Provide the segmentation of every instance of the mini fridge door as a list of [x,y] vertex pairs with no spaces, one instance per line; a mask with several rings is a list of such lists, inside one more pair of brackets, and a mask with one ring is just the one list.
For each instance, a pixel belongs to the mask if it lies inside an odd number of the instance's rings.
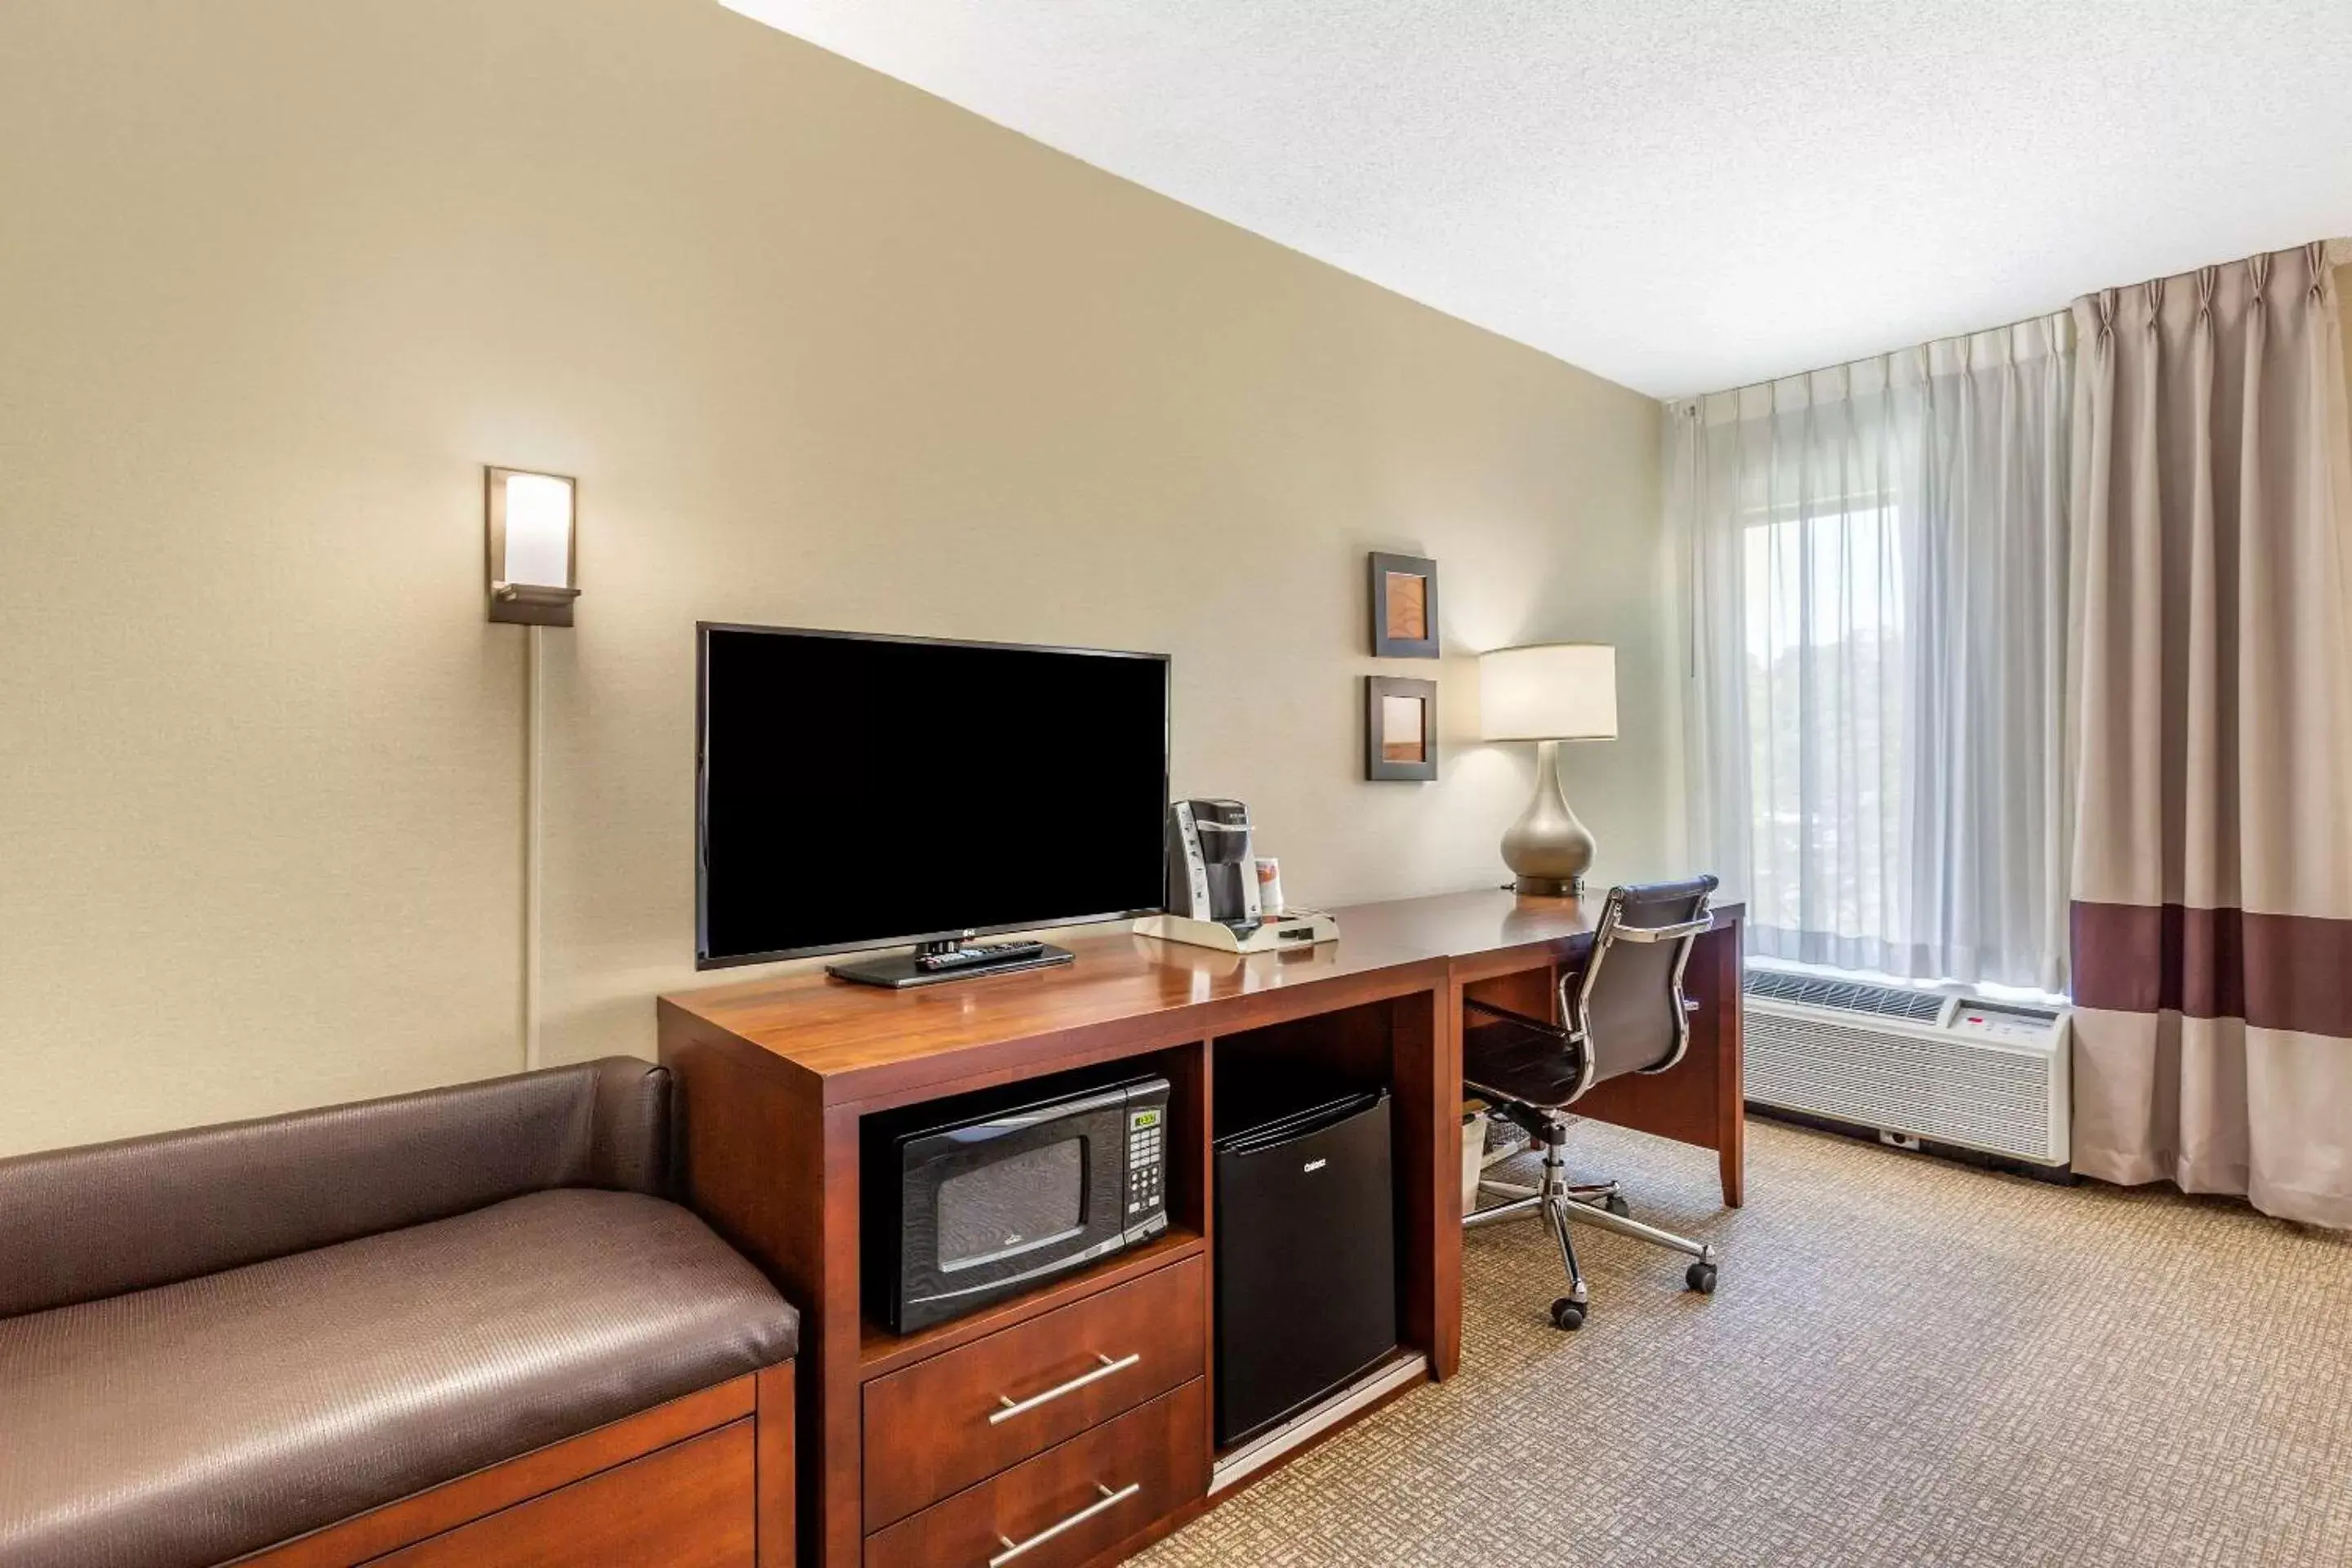
[[1384,1089],[1344,1097],[1219,1139],[1216,1145],[1216,1268],[1215,1433],[1220,1449],[1241,1444],[1306,1409],[1383,1361],[1397,1345],[1397,1282],[1389,1095]]

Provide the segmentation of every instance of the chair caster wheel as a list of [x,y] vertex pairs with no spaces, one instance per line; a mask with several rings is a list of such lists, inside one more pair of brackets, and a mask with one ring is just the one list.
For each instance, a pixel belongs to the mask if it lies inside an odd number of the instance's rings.
[[1584,1322],[1587,1310],[1586,1305],[1567,1298],[1555,1300],[1550,1310],[1551,1320],[1555,1328],[1564,1331],[1570,1331],[1580,1328]]
[[1622,1194],[1612,1194],[1606,1200],[1603,1205],[1606,1212],[1619,1217],[1629,1217],[1631,1212],[1630,1205]]
[[1690,1265],[1685,1273],[1686,1285],[1689,1289],[1703,1294],[1713,1294],[1717,1287],[1717,1268],[1714,1264],[1700,1262]]

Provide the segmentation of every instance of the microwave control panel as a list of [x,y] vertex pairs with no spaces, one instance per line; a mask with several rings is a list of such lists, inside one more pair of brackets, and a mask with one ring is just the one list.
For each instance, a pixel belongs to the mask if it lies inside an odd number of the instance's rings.
[[1127,1115],[1128,1134],[1126,1223],[1129,1230],[1148,1226],[1150,1219],[1161,1215],[1165,1206],[1165,1110],[1162,1105],[1129,1110]]

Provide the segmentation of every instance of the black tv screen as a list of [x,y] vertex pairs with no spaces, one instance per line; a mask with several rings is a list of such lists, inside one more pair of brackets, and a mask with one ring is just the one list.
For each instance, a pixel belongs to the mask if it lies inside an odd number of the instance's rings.
[[1168,803],[1169,666],[1166,657],[705,624],[699,629],[698,965],[705,968],[944,938],[1129,917],[1163,908],[1163,824]]

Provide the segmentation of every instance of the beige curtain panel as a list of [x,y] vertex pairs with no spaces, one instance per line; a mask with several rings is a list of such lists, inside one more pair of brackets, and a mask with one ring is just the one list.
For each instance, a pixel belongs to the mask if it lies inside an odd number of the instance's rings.
[[2074,742],[2073,970],[2077,1015],[2074,1161],[2080,1172],[2119,1183],[2171,1179],[2187,1191],[2244,1194],[2265,1213],[2327,1226],[2352,1226],[2352,432],[2337,298],[2321,246],[2315,245],[2077,300],[2070,626]]

